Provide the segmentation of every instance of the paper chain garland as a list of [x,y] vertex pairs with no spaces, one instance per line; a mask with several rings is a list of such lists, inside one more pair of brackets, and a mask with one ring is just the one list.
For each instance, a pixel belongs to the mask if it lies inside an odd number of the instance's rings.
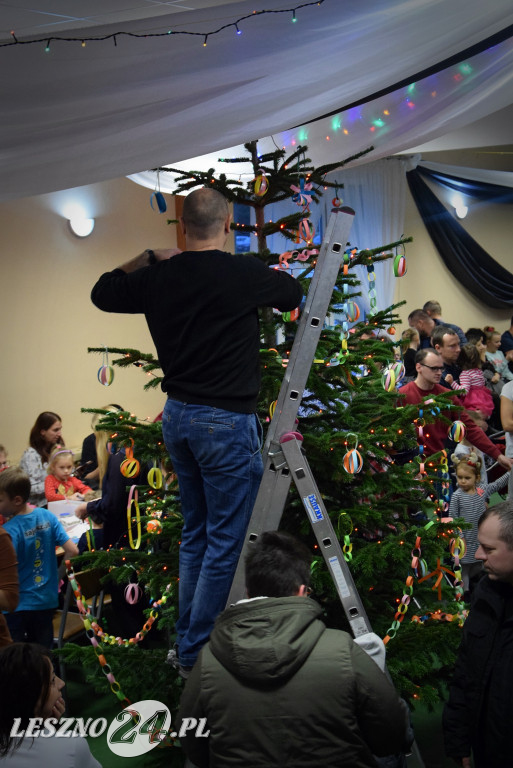
[[[460,601],[463,597],[463,590],[461,576],[460,556],[463,557],[465,552],[465,542],[460,536],[459,528],[457,534],[451,541],[450,550],[454,560],[454,572],[442,565],[438,557],[436,568],[431,573],[426,573],[427,567],[425,560],[421,559],[421,537],[417,536],[415,546],[411,551],[412,557],[411,566],[419,584],[436,576],[432,591],[438,591],[438,600],[441,601],[441,586],[444,572],[454,578],[455,600]],[[402,597],[392,623],[382,641],[385,645],[396,636],[409,606],[413,592],[414,578],[410,573],[406,579]],[[463,610],[457,614],[444,614],[440,611],[429,613],[421,618],[414,614],[411,620],[417,622],[425,622],[429,618],[451,621],[457,619],[462,625],[467,611]],[[425,527],[431,526],[432,522]]]
[[305,262],[313,255],[318,255],[318,249],[311,249],[309,250],[305,248],[301,251],[297,250],[283,252],[279,257],[279,268],[286,269],[290,269],[289,260]]
[[374,265],[370,263],[367,268],[369,288],[368,292],[369,302],[369,315],[371,317],[377,313],[377,295],[375,287],[376,273],[375,275]]
[[122,690],[105,658],[102,642],[112,646],[129,647],[134,645],[141,641],[150,630],[158,615],[158,610],[166,603],[173,584],[168,584],[164,593],[159,600],[154,600],[151,604],[151,613],[140,632],[130,639],[124,639],[110,635],[104,632],[96,620],[92,617],[87,604],[83,597],[70,560],[65,561],[68,579],[76,599],[77,607],[84,623],[86,634],[92,645],[101,667],[102,671],[106,678],[114,695],[123,703],[130,704],[130,700],[126,697]]
[[343,539],[344,543],[342,548],[343,550],[343,555],[346,562],[350,562],[352,559],[352,548],[353,546],[350,537],[354,530],[352,521],[348,514],[342,511],[339,516],[337,528],[338,528],[338,538],[341,539],[342,537],[341,530],[341,526],[342,518],[346,517],[349,523],[350,528],[348,533],[343,534]]

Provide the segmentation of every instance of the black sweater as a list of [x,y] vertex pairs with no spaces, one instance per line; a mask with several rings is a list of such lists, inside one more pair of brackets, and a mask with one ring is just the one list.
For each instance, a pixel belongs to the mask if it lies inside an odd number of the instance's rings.
[[105,312],[144,313],[153,339],[164,375],[162,389],[172,398],[189,403],[209,405],[241,413],[250,413],[255,410],[260,380],[259,350],[260,336],[257,308],[261,306],[275,307],[281,311],[290,311],[300,304],[302,290],[298,282],[285,272],[268,268],[258,258],[247,255],[233,255],[217,250],[184,252],[169,259],[127,274],[120,269],[103,274],[93,289],[91,298],[94,304]]

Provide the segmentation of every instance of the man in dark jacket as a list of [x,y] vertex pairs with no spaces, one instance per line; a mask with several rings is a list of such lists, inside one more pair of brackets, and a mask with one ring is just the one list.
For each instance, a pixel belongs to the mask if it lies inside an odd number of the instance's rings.
[[[401,751],[407,728],[406,713],[393,687],[379,667],[345,632],[327,629],[320,619],[321,607],[308,598],[311,556],[305,546],[284,532],[265,532],[253,546],[246,560],[246,580],[248,599],[229,607],[218,617],[208,644],[203,648],[184,689],[176,728],[180,731],[180,741],[188,757],[196,766],[214,768],[270,768],[287,765],[291,768],[309,768],[313,765],[325,768],[368,768],[378,765],[372,754],[383,756]],[[206,718],[201,737],[192,726]]]
[[479,545],[475,558],[483,562],[486,575],[478,584],[473,594],[471,611],[465,623],[449,699],[444,711],[443,723],[446,753],[465,768],[470,768],[472,751],[475,768],[511,768],[513,764],[513,744],[512,740],[513,708],[512,682],[513,678],[513,501],[508,500],[487,509],[480,519],[478,533]]

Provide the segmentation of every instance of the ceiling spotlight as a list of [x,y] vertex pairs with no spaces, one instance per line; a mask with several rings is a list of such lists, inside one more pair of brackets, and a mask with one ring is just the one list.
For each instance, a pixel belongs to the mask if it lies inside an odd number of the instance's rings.
[[69,225],[72,231],[76,236],[81,237],[85,237],[89,236],[92,232],[94,228],[95,224],[95,218],[75,217],[69,220]]

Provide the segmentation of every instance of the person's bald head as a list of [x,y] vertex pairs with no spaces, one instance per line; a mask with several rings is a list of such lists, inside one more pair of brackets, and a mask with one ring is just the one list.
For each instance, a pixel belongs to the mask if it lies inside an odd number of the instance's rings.
[[216,190],[203,187],[192,192],[186,197],[183,205],[182,218],[186,235],[194,240],[207,241],[225,232],[225,224],[230,215],[228,203],[225,197]]

